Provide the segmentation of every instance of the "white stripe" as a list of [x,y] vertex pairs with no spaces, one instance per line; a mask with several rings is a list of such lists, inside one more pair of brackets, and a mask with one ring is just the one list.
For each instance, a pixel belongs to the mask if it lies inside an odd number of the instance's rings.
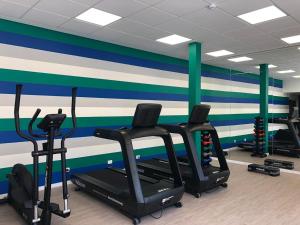
[[[113,107],[115,108],[107,107],[76,107],[76,115],[79,117],[106,117],[129,116],[133,116],[135,111],[135,107],[128,108],[122,107]],[[161,112],[161,115],[188,115],[188,108],[168,108],[164,107]],[[21,108],[20,115],[21,118],[31,118],[34,113],[36,109],[34,107],[30,107],[26,106]],[[0,106],[1,113],[0,118],[13,118],[13,108],[5,106]],[[52,113],[56,113],[58,108],[59,107],[40,107],[42,111],[39,117],[43,117],[47,114]],[[67,116],[71,115],[70,111],[70,107],[60,107]]]
[[239,92],[246,93],[259,94],[259,85],[255,84],[246,83],[228,80],[220,79],[216,78],[204,77],[202,79],[202,87],[203,89],[212,90],[222,91],[233,92]]
[[[69,159],[80,158],[89,156],[93,156],[111,153],[120,152],[120,144],[115,141],[109,141],[105,140],[105,144],[99,145],[94,145],[83,147],[74,147],[68,149],[67,158]],[[23,153],[19,154],[12,154],[8,155],[0,156],[0,168],[10,167],[17,163],[21,163],[27,165],[32,163],[32,158],[30,153]],[[159,138],[140,138],[133,141],[133,145],[134,149],[141,149],[145,148],[163,146],[163,141]],[[182,136],[174,134],[172,138],[174,144],[178,144],[183,143]],[[60,159],[60,155],[55,155],[54,160],[56,161]],[[41,163],[45,162],[45,158],[41,158],[40,161]],[[38,143],[41,144],[41,142]]]
[[[159,103],[163,105],[162,111],[161,115],[188,115],[187,102],[167,101],[148,101],[113,99],[102,99],[82,98],[78,98],[78,106],[76,110],[77,117],[99,117],[122,116],[131,116],[135,113],[135,108],[138,103],[147,102]],[[67,105],[70,104],[70,98],[62,97],[37,97],[35,102],[33,98],[26,96],[21,97],[26,101],[25,106],[21,105],[20,116],[23,118],[31,118],[37,107],[42,109],[41,117],[49,113],[56,113],[58,108],[62,108],[63,112],[70,116],[70,107],[60,106],[59,104]],[[202,103],[211,105],[210,115],[219,115],[240,114],[259,113],[259,104],[229,103],[202,102]],[[6,106],[0,106],[1,113],[0,118],[13,118],[13,108],[14,100],[11,94],[9,95],[6,102],[1,104]],[[288,113],[288,109],[287,106],[274,105],[270,105],[270,113]],[[56,102],[58,106],[54,106]],[[173,102],[175,106],[171,106]],[[115,104],[115,108],[111,106]],[[28,106],[31,101],[31,106]],[[101,107],[94,107],[98,105]],[[45,106],[46,104],[51,106]]]
[[274,87],[270,86],[269,89],[269,95],[277,96],[282,97],[288,97],[288,94],[282,91],[284,90],[282,88]]
[[[76,102],[76,107],[95,107],[99,106],[104,107],[111,107],[113,111],[115,107],[136,107],[137,104],[142,103],[155,103],[160,104],[164,107],[169,108],[188,108],[188,102],[180,101],[174,101],[152,100],[147,100],[125,99],[101,98],[97,98],[77,97]],[[28,95],[22,95],[21,104],[23,106],[46,106],[61,107],[65,106],[70,107],[71,101],[71,97],[59,96],[50,96]],[[14,107],[15,95],[11,94],[0,94],[0,99],[5,99],[5,101],[0,101],[0,106],[9,106]]]
[[188,87],[187,76],[183,74],[167,71],[146,68],[100,60],[57,53],[26,48],[1,44],[0,47],[1,57],[0,55],[1,68],[36,72],[49,73],[60,75],[83,77],[99,79],[103,79],[138,83],[153,84],[180,87]]

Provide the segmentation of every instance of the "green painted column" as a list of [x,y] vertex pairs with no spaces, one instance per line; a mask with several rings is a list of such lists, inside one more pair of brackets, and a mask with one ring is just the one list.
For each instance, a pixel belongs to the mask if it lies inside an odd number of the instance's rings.
[[260,116],[264,119],[265,123],[264,122],[265,138],[265,147],[264,152],[266,153],[270,152],[268,150],[268,107],[268,97],[269,77],[269,71],[268,64],[261,64],[260,67]]
[[[195,42],[189,44],[189,114],[190,114],[192,110],[194,105],[199,104],[201,101],[201,43]],[[198,152],[199,160],[201,157],[201,149],[200,138],[200,134],[198,131],[194,136],[195,141]]]

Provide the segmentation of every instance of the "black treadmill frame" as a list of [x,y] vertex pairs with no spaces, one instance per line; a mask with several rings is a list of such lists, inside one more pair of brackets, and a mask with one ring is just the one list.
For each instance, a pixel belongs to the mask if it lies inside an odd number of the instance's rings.
[[[196,196],[196,197],[200,197],[201,193],[212,189],[218,186],[228,187],[226,183],[229,177],[230,173],[228,165],[216,130],[210,123],[204,122],[203,117],[207,117],[210,107],[209,105],[199,105],[195,106],[191,115],[188,123],[183,123],[176,125],[161,125],[159,126],[167,130],[171,133],[175,133],[180,134],[183,138],[185,147],[188,158],[188,164],[184,163],[192,169],[192,176],[193,176],[191,180],[186,180],[184,176],[185,185],[185,190],[190,193]],[[221,167],[215,167],[210,165],[207,170],[212,169],[218,169],[219,173],[213,173],[208,175],[204,173],[205,168],[202,167],[201,162],[198,157],[195,142],[193,136],[196,132],[202,132],[206,131],[210,133],[219,163]],[[168,171],[158,166],[150,165],[151,163],[147,164],[147,161],[138,164],[139,168],[143,171],[143,174],[154,177],[159,178],[160,175],[162,179],[163,178],[170,178],[173,174],[168,174]],[[179,164],[183,165],[183,162],[179,162]]]
[[183,186],[181,175],[179,170],[171,136],[165,129],[158,127],[152,128],[137,128],[127,129],[113,130],[102,128],[96,129],[94,136],[97,137],[117,141],[120,143],[121,147],[124,165],[125,170],[128,178],[128,181],[131,198],[138,203],[144,203],[144,199],[141,187],[137,164],[132,143],[133,139],[152,136],[160,137],[163,139],[166,149],[172,172],[174,175],[174,187],[178,187]]
[[283,124],[287,125],[289,131],[290,131],[292,138],[292,140],[291,145],[294,147],[288,146],[286,146],[290,144],[288,142],[284,143],[280,143],[280,141],[276,142],[276,140],[274,141],[270,141],[269,148],[269,153],[275,153],[282,154],[299,158],[300,156],[300,139],[298,135],[297,134],[295,126],[295,122],[299,123],[300,121],[299,120],[282,118],[271,118],[267,121],[270,123]]
[[[161,105],[157,104],[139,104],[137,107],[136,113],[133,119],[132,128],[109,129],[103,128],[99,128],[95,130],[94,135],[95,137],[107,139],[119,142],[121,147],[121,149],[128,187],[129,193],[128,197],[121,196],[106,186],[106,182],[104,185],[97,185],[95,179],[85,174],[75,174],[71,176],[71,180],[78,188],[102,200],[118,210],[133,220],[134,224],[138,224],[140,222],[140,218],[173,205],[177,207],[183,206],[180,202],[184,192],[184,186],[178,166],[172,139],[170,133],[163,128],[157,126],[157,122],[161,109]],[[132,140],[138,138],[149,137],[154,136],[162,138],[164,142],[171,167],[174,176],[174,180],[165,180],[165,182],[172,185],[172,188],[164,189],[159,189],[155,194],[148,196],[144,196],[141,184],[140,175],[138,171],[136,159],[133,147]],[[126,201],[121,204],[117,204],[119,200]],[[88,180],[95,180],[94,184]],[[111,167],[106,170],[111,170],[115,172]],[[142,113],[138,113],[141,108]],[[116,172],[123,173],[122,171],[118,171]]]

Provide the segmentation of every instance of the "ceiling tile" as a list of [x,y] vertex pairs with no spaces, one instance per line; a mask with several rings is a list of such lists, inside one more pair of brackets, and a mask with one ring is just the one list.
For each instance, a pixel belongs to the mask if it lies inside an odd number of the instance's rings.
[[162,1],[165,1],[163,0],[136,0],[139,1],[148,5],[153,5],[158,3]]
[[265,51],[267,50],[279,48],[287,46],[285,43],[280,40],[273,38],[269,36],[260,36],[262,37],[252,38],[252,40],[248,43],[255,47],[255,49],[254,50],[259,52],[261,51]]
[[262,31],[252,26],[246,26],[248,27],[244,28],[241,29],[228,32],[225,32],[224,35],[234,39],[236,40],[245,41],[250,41],[258,37],[265,36],[266,34]]
[[234,30],[242,28],[246,26],[247,26],[247,24],[236,18],[226,13],[225,13],[219,9],[210,10],[206,8],[199,11],[190,14],[185,16],[183,16],[183,18],[192,22],[196,24],[201,27],[203,27],[207,29],[217,31],[215,32],[222,33],[227,32],[231,30]]
[[161,30],[160,30],[150,26],[132,21],[128,19],[124,19],[115,22],[108,26],[109,28],[120,31],[124,32],[129,33],[135,36],[142,36],[149,39],[154,40],[171,34],[165,31]]
[[69,0],[41,0],[34,8],[41,10],[46,11],[53,13],[59,14],[63,16],[70,17],[75,17],[77,16],[84,11],[88,9],[88,6],[73,2]]
[[210,3],[219,4],[220,2],[227,1],[225,0],[205,0]]
[[153,26],[166,22],[172,19],[176,18],[176,16],[170,14],[154,8],[153,7],[149,7],[129,17],[131,19],[148,25]]
[[33,23],[41,25],[46,25],[52,27],[56,27],[62,24],[70,18],[59,15],[51,13],[36,9],[32,9],[27,13],[23,17],[24,20]]
[[94,32],[99,29],[101,28],[101,27],[94,24],[85,22],[76,19],[72,19],[68,21],[67,22],[60,26],[60,28],[64,29],[67,31],[71,31],[75,32],[79,34],[88,34]]
[[8,2],[6,1],[0,1],[0,15],[1,15],[13,18],[19,18],[27,12],[29,8],[30,7],[22,5]]
[[125,34],[122,32],[117,31],[109,28],[107,27],[103,27],[105,28],[101,28],[90,34],[89,35],[91,38],[102,41],[106,41],[112,43],[119,39],[119,37],[123,37],[121,36]]
[[155,49],[157,45],[157,43],[151,40],[146,39],[142,37],[138,37],[125,32],[121,32],[107,27],[98,30],[90,35],[93,38],[102,41],[107,41],[111,43],[119,44],[124,46],[131,47],[139,49],[151,51],[155,51]]
[[98,3],[104,0],[71,0],[71,1],[86,5],[91,6],[93,6]]
[[149,7],[145,4],[137,1],[131,0],[103,0],[98,4],[94,6],[95,8],[115,14],[122,17],[126,17],[147,7]]
[[2,0],[5,2],[14,3],[26,6],[31,7],[39,1],[40,0]]
[[257,28],[267,33],[271,33],[278,30],[286,29],[290,27],[294,27],[300,25],[295,20],[288,16],[282,18],[273,20],[266,22],[261,23],[254,25]]
[[300,22],[300,17],[299,13],[300,5],[300,1],[298,0],[273,0],[274,3],[284,11],[291,16],[296,19]]
[[270,33],[273,36],[278,38],[282,38],[291,36],[298,35],[300,34],[300,25],[298,26],[292,27],[285,29],[274,31]]
[[250,12],[256,10],[273,5],[271,1],[267,0],[225,0],[227,1],[223,1],[218,4],[218,7],[235,16]]
[[209,4],[201,0],[190,0],[186,1],[178,0],[165,0],[155,5],[155,7],[165,11],[169,12],[178,16],[181,16],[190,12],[199,10],[203,8]]
[[201,33],[204,33],[208,31],[199,27],[194,24],[182,19],[178,18],[177,18],[167,22],[156,26],[156,27],[165,31],[187,37],[188,38],[193,39],[197,39]]

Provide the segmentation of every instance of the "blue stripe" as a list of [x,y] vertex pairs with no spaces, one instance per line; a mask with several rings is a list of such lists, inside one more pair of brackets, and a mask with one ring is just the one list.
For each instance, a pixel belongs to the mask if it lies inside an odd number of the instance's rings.
[[207,102],[211,102],[228,103],[259,103],[259,100],[257,99],[241,98],[224,97],[205,96],[202,96],[201,99],[202,101]]
[[[241,74],[242,75],[233,74],[232,76],[229,74],[225,74],[214,72],[202,70],[202,75],[203,77],[207,77],[221,79],[229,81],[233,81],[247,83],[260,85],[258,84],[260,83],[258,77],[256,80],[253,76],[253,78],[246,77]],[[269,86],[278,87],[278,88],[282,88],[282,84],[277,83],[279,82],[274,82],[272,79],[274,78],[270,78],[269,82]]]
[[[120,125],[112,126],[101,126],[101,124],[97,125],[99,126],[93,127],[89,127],[77,128],[72,138],[87,137],[93,136],[94,132],[95,129],[100,127],[105,128],[107,128],[116,129],[120,127]],[[27,141],[18,136],[15,131],[1,131],[0,134],[1,137],[0,142],[1,144],[6,143],[23,142]],[[241,119],[239,120],[233,120],[215,121],[211,121],[211,124],[216,127],[221,126],[239,125],[248,124],[253,124],[253,119]],[[121,126],[131,127],[130,126],[130,125],[122,124]],[[63,133],[67,131],[67,129],[62,129]],[[26,133],[28,131],[22,131]],[[183,121],[177,121],[180,122],[185,122]],[[43,139],[38,139],[41,140],[45,140]]]
[[227,126],[240,125],[249,124],[253,124],[253,119],[241,119],[237,120],[231,120],[215,121],[211,121],[211,124],[216,127],[221,126]]
[[[73,174],[86,173],[91,171],[100,170],[108,167],[108,165],[106,164],[98,164],[93,166],[71,169],[70,174],[68,174],[68,181],[72,175]],[[0,194],[6,194],[8,191],[8,185],[7,181],[3,181],[1,182],[0,183]],[[61,172],[55,172],[54,174],[53,172],[53,177],[52,182],[53,184],[61,182]],[[154,155],[141,157],[142,158],[138,161],[142,160],[145,160],[153,158],[165,158],[166,156],[166,154],[158,154]],[[114,161],[112,165],[113,167],[118,168],[123,168],[124,166],[123,161]],[[39,178],[39,186],[43,186],[45,182],[45,175],[40,175]],[[182,151],[175,151],[178,153],[182,154]]]
[[[188,67],[172,64],[162,63],[155,61],[129,56],[125,56],[120,54],[107,52],[107,51],[98,50],[82,47],[54,41],[49,40],[45,40],[24,35],[7,32],[0,32],[0,42],[6,44],[31,48],[53,52],[78,56],[83,57],[96,59],[103,60],[125,64],[143,67],[175,72],[186,74],[188,74]],[[203,76],[236,81],[248,83],[258,84],[259,83],[258,79],[245,77],[241,75],[235,75],[231,76],[227,74],[220,74],[207,71],[203,71]],[[275,82],[269,82],[271,86],[279,87],[283,86]]]
[[[110,89],[90,88],[80,87],[78,90],[78,97],[103,98],[126,99],[154,100],[158,100],[181,101],[188,101],[188,96],[181,94],[176,94],[160,93],[152,92],[130,91],[114,90]],[[23,94],[30,95],[34,95],[57,96],[71,96],[71,89],[68,87],[51,85],[47,85],[35,84],[27,83],[23,89]],[[15,94],[15,88],[16,82],[0,82],[0,89],[1,93],[6,94]]]
[[176,72],[188,74],[188,70],[187,67],[177,65],[162,63],[154,61],[144,59],[140,59],[135,57],[130,56],[126,56],[119,54],[107,52],[105,51],[92,49],[58,42],[49,40],[46,40],[8,32],[0,32],[0,42],[6,44],[14,45],[48,51],[84,57],[114,62],[132,65],[150,68],[163,70]]
[[[188,101],[188,95],[180,94],[174,94],[162,93],[150,92],[130,91],[114,90],[110,89],[88,88],[82,87],[78,89],[78,97],[102,98],[125,99],[153,100],[183,101]],[[47,85],[33,84],[29,83],[24,86],[23,94],[32,95],[58,96],[70,96],[70,87],[51,85]],[[202,101],[209,102],[232,103],[259,103],[259,99],[251,98],[242,98],[224,97],[206,96],[202,96]],[[16,82],[0,82],[0,89],[1,93],[6,94],[15,94],[15,88]],[[272,97],[269,99],[269,103],[283,105],[288,105],[288,99],[280,100],[273,100]]]

